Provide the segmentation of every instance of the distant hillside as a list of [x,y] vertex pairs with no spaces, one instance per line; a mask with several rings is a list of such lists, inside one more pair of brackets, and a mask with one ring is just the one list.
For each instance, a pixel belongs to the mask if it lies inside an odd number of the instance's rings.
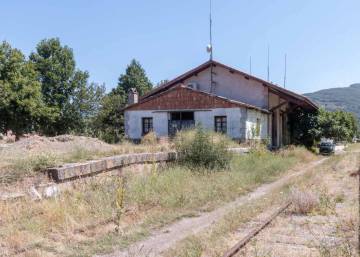
[[320,105],[325,107],[328,110],[343,109],[343,110],[355,113],[360,121],[360,83],[356,83],[358,84],[353,84],[348,87],[340,88],[334,88],[326,89],[311,93],[303,94]]

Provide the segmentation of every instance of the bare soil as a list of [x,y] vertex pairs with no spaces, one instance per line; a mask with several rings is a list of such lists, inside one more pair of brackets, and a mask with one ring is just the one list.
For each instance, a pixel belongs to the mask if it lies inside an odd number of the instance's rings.
[[67,135],[63,135],[52,137],[47,137],[34,135],[27,137],[23,138],[13,143],[5,144],[2,146],[1,153],[4,155],[10,154],[14,156],[14,155],[18,155],[24,157],[27,155],[42,152],[58,154],[64,154],[68,153],[72,149],[81,147],[86,150],[92,151],[96,149],[103,151],[110,151],[115,149],[115,146],[106,143],[98,139],[89,137],[81,136]]

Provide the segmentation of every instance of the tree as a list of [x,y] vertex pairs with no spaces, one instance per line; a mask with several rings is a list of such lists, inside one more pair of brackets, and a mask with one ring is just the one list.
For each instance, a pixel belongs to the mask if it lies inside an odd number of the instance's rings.
[[95,128],[93,124],[97,114],[100,111],[101,103],[105,93],[105,85],[99,85],[95,83],[91,83],[88,85],[83,83],[82,86],[77,88],[74,95],[72,105],[73,114],[72,115],[73,117],[77,117],[76,120],[77,121],[74,125],[74,130],[76,133],[92,135],[96,134]]
[[358,123],[354,114],[342,110],[338,110],[333,112],[321,108],[316,112],[308,112],[298,109],[293,112],[290,117],[290,123],[292,130],[292,141],[296,144],[303,144],[309,147],[313,146],[317,142],[322,138],[330,138],[336,141],[350,141],[358,134]]
[[53,135],[67,133],[71,131],[77,131],[79,127],[83,125],[82,102],[86,97],[82,95],[87,91],[89,73],[85,72],[76,69],[74,57],[72,49],[67,46],[62,46],[58,38],[44,39],[36,46],[36,51],[30,55],[30,59],[38,73],[38,78],[41,83],[42,94],[45,104],[55,110],[56,114],[55,118],[52,123],[47,120],[43,120],[41,126],[42,131],[46,134]]
[[41,95],[41,85],[37,80],[37,74],[32,63],[27,62],[20,50],[12,48],[7,42],[3,42],[0,45],[0,130],[4,132],[10,129],[18,136],[26,132],[30,132],[37,128],[41,119],[49,119],[50,116],[54,116],[50,108],[46,108]]
[[42,92],[44,100],[48,105],[55,106],[61,110],[68,100],[69,96],[71,96],[76,85],[72,81],[75,70],[75,62],[72,50],[66,46],[62,46],[58,38],[53,38],[51,39],[44,39],[36,46],[36,52],[31,53],[30,59],[34,64],[36,69],[39,73],[39,79],[42,84]]
[[104,97],[101,102],[101,107],[97,115],[94,120],[94,131],[96,131],[95,137],[96,136],[100,138],[109,143],[118,143],[122,139],[124,131],[124,122],[123,115],[120,110],[125,106],[126,101],[123,94],[118,94],[110,93]]
[[333,112],[327,111],[324,109],[320,109],[318,116],[318,127],[321,132],[321,136],[327,138],[332,138],[338,141],[350,141],[356,136],[358,128],[357,125],[357,120],[354,114],[341,110],[337,110]]
[[318,127],[318,112],[311,112],[305,111],[299,108],[291,112],[289,116],[289,121],[291,133],[291,138],[292,144],[299,144],[304,145],[307,147],[311,147],[315,144],[318,139],[321,132]]
[[152,84],[146,75],[145,71],[142,67],[139,62],[134,59],[133,59],[129,65],[127,67],[125,74],[121,75],[119,78],[118,83],[118,87],[112,92],[115,94],[125,94],[125,98],[127,99],[127,94],[131,88],[136,88],[140,96],[145,94],[146,93],[151,90],[152,86]]
[[126,106],[127,100],[127,93],[132,88],[136,88],[140,96],[148,92],[152,88],[152,84],[147,77],[145,72],[138,61],[132,60],[128,66],[125,73],[119,77],[118,86],[102,99],[101,103],[101,107],[98,114],[94,120],[93,126],[97,136],[110,143],[117,143],[124,137],[124,118],[121,110]]
[[165,80],[160,80],[156,85],[156,87],[159,87],[164,85],[168,83],[170,81],[167,79],[163,79]]

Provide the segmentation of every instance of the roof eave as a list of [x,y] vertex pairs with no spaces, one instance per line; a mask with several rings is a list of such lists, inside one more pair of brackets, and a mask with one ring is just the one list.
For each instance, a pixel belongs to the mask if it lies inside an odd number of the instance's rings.
[[308,105],[317,110],[319,108],[316,104],[306,97],[291,91],[269,82],[254,76],[221,63],[213,60],[210,60],[181,75],[161,86],[155,88],[146,94],[139,98],[142,100],[152,96],[162,91],[167,90],[176,84],[181,82],[197,73],[201,72],[207,68],[211,65],[217,65],[251,79],[257,81],[265,86],[269,87],[275,91],[279,91],[284,94],[288,95],[290,97],[296,98],[297,100],[306,102]]

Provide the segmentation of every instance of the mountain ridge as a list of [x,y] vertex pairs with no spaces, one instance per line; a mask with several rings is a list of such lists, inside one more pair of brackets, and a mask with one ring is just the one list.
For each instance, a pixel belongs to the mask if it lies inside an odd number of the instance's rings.
[[357,117],[360,122],[360,83],[354,83],[347,87],[341,87],[325,89],[320,90],[312,93],[307,93],[303,95],[307,97],[321,106],[328,110],[333,111],[339,109],[354,113]]

